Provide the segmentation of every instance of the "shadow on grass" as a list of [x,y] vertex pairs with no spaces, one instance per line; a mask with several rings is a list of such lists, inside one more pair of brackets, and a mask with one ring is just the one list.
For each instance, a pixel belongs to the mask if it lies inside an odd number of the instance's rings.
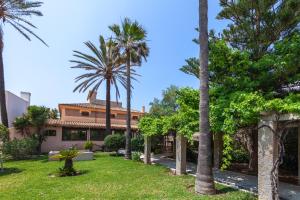
[[6,176],[7,175],[21,173],[23,170],[24,172],[24,170],[16,168],[4,168],[4,169],[3,173],[1,170],[0,173],[0,178],[2,176]]
[[56,178],[61,178],[72,177],[81,176],[86,174],[90,172],[90,170],[78,170],[76,175],[70,176],[61,176],[59,172],[57,171],[53,173],[48,174],[49,177]]

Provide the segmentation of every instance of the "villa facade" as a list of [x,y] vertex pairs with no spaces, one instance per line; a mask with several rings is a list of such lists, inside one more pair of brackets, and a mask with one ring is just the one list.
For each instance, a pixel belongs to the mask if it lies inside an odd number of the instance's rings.
[[[49,119],[43,130],[47,140],[42,143],[42,152],[48,152],[54,150],[60,150],[74,146],[79,149],[83,149],[86,141],[92,141],[94,145],[94,150],[102,149],[106,135],[105,131],[106,127],[106,104],[105,100],[96,99],[96,93],[90,95],[87,103],[66,103],[58,105],[60,115],[60,119]],[[111,101],[111,124],[112,134],[124,134],[126,130],[126,108],[122,107],[122,103]],[[136,110],[132,110],[131,126],[133,135],[135,135],[138,129],[137,124],[138,120],[145,112],[143,107],[141,111]],[[18,138],[19,134],[15,131],[11,131],[10,138]]]

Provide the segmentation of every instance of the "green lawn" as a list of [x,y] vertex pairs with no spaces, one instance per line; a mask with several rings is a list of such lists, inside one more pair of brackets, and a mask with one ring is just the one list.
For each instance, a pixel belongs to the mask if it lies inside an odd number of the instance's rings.
[[193,193],[194,187],[194,177],[190,176],[174,176],[169,173],[167,169],[161,166],[147,166],[142,163],[124,160],[122,157],[113,157],[106,154],[97,154],[95,160],[91,161],[87,161],[75,162],[75,168],[79,170],[85,170],[84,174],[74,177],[51,177],[47,175],[54,171],[64,163],[56,162],[48,162],[46,157],[34,160],[18,161],[13,161],[5,163],[5,167],[9,170],[4,174],[0,174],[0,200],[22,200],[47,199],[51,200],[62,199],[135,199],[208,199],[227,199],[234,200],[236,199],[243,200],[257,199],[249,194],[234,190],[223,186],[217,185],[220,194],[210,197],[202,196],[198,196]]

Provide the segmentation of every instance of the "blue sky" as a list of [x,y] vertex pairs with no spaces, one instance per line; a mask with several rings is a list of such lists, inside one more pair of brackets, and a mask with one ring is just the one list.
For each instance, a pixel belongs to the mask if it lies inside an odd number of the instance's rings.
[[[32,93],[32,104],[56,108],[58,103],[86,102],[87,93],[72,93],[75,86],[74,78],[83,72],[79,70],[71,69],[69,61],[72,57],[72,50],[88,51],[82,43],[89,40],[98,44],[98,36],[102,33],[107,39],[111,34],[107,27],[114,23],[119,23],[125,17],[138,20],[147,30],[150,49],[150,55],[147,62],[138,69],[139,76],[139,82],[134,83],[135,88],[133,92],[132,107],[140,110],[144,104],[148,109],[148,104],[155,97],[160,97],[162,90],[173,84],[179,86],[187,86],[198,88],[199,82],[194,78],[184,74],[178,70],[183,65],[186,58],[198,55],[199,49],[191,40],[198,36],[194,29],[198,23],[198,0],[70,0],[47,0],[42,7],[43,17],[34,17],[30,20],[39,28],[35,32],[49,44],[49,48],[45,46],[34,38],[29,42],[7,24],[4,28],[4,58],[6,89],[18,94],[22,91],[28,91]],[[213,28],[218,32],[225,28],[226,22],[214,19],[220,9],[218,0],[209,0],[209,29]],[[105,91],[103,86],[98,93],[99,97],[105,99]],[[125,106],[125,93],[122,87],[121,100]]]

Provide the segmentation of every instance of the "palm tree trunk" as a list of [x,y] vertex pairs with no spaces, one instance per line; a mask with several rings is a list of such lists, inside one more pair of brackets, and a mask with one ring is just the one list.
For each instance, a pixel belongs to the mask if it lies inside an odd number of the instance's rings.
[[208,21],[207,16],[208,4],[207,0],[199,0],[199,19],[200,35],[199,34],[200,47],[200,101],[199,105],[200,109],[199,123],[200,125],[199,129],[200,131],[199,142],[198,159],[196,179],[195,185],[195,189],[196,193],[204,194],[208,195],[211,194],[215,194],[214,181],[212,171],[212,134],[210,133],[209,114],[209,94],[208,65]]
[[107,79],[106,82],[106,135],[110,135],[111,133],[111,103],[110,96],[111,84],[110,79]]
[[6,105],[5,85],[4,76],[4,72],[3,55],[3,46],[4,48],[3,41],[3,34],[1,28],[0,30],[0,94],[1,118],[2,124],[8,127],[8,119]]
[[126,72],[127,84],[126,88],[127,92],[127,110],[126,127],[126,138],[125,155],[125,159],[131,159],[131,76],[130,67],[131,57],[129,51],[127,54]]

